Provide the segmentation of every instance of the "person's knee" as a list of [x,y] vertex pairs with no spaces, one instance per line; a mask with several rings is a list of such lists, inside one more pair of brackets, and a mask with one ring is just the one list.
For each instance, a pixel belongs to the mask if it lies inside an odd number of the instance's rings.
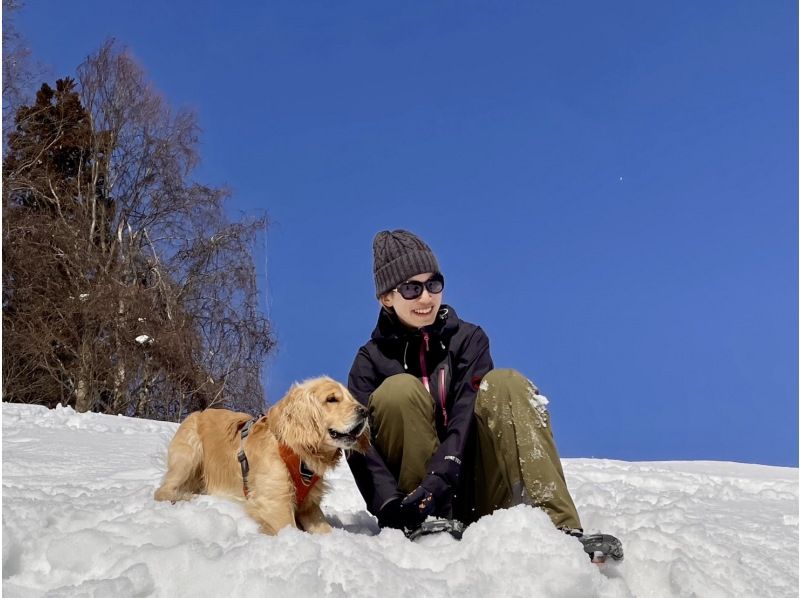
[[494,394],[505,391],[531,387],[538,391],[532,382],[518,371],[510,368],[500,368],[492,370],[485,375],[481,381],[480,390]]
[[500,397],[527,396],[531,394],[538,394],[538,389],[533,382],[518,371],[510,368],[498,368],[487,373],[482,380],[476,403],[476,411],[493,406]]
[[515,369],[507,368],[499,368],[492,370],[485,375],[483,379],[488,386],[497,385],[503,385],[525,383],[529,383],[528,379]]
[[412,375],[403,373],[394,375],[386,379],[373,393],[368,404],[372,413],[387,414],[397,413],[407,409],[412,397],[419,392],[419,388],[425,389],[419,380]]

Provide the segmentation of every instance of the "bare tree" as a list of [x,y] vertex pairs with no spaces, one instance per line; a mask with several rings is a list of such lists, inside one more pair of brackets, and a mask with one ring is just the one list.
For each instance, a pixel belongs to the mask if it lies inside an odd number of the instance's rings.
[[198,127],[193,113],[171,110],[128,54],[109,41],[78,68],[78,80],[58,80],[55,90],[44,84],[34,105],[18,109],[3,172],[3,334],[4,398],[8,400],[74,405],[76,409],[177,420],[193,409],[224,405],[256,412],[263,404],[260,373],[262,361],[273,345],[268,322],[259,309],[252,250],[255,240],[266,227],[265,218],[229,221],[223,209],[229,192],[193,182],[190,175],[197,162]]
[[[32,60],[31,53],[15,25],[15,17],[24,4],[19,0],[2,0],[2,54],[3,114],[13,114],[17,108],[26,102],[35,80],[43,74],[44,69]],[[13,119],[5,118],[3,122],[4,137],[9,132]]]

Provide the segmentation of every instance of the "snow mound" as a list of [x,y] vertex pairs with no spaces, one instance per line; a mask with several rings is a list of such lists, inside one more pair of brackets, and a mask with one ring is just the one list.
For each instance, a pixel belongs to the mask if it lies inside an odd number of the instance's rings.
[[592,566],[577,541],[555,530],[542,512],[524,506],[497,512],[468,528],[461,543],[444,536],[413,544],[393,529],[381,532],[367,511],[345,464],[334,472],[323,508],[336,529],[328,536],[315,536],[287,528],[275,537],[262,536],[239,504],[208,495],[174,505],[155,502],[152,497],[163,472],[167,446],[176,424],[3,403],[3,595],[11,597],[126,596],[217,596],[240,595],[363,597],[423,596],[429,598],[454,596],[643,597],[798,596],[798,469],[714,462],[635,463],[586,459],[564,460],[566,474],[585,527],[615,534],[623,540],[627,560],[620,565]]

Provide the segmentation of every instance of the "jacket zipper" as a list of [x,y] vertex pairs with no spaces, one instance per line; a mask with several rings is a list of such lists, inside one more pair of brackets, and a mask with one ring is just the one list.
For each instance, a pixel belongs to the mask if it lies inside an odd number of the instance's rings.
[[441,406],[442,406],[444,427],[447,427],[448,421],[448,417],[446,409],[446,393],[445,389],[446,373],[446,368],[443,366],[440,371],[439,380],[439,395]]
[[[422,336],[422,342],[420,345],[420,366],[422,377],[422,381],[426,389],[430,393],[430,383],[427,370],[425,355],[429,348],[429,337],[428,333],[423,331]],[[443,421],[445,428],[448,423],[448,415],[446,409],[446,391],[445,387],[446,377],[446,367],[443,366],[439,371],[439,399],[443,414]]]
[[420,343],[420,352],[419,356],[420,360],[420,365],[422,377],[422,381],[426,389],[430,393],[430,387],[428,375],[426,366],[425,353],[428,349],[429,341],[429,336],[427,332],[423,332],[422,335],[423,343]]

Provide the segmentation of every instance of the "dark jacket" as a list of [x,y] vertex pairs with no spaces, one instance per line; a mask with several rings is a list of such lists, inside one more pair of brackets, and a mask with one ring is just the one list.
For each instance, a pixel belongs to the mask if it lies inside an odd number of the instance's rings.
[[[465,461],[472,423],[476,396],[482,377],[493,368],[488,338],[480,327],[459,319],[452,308],[443,304],[433,325],[417,330],[408,329],[390,312],[382,310],[370,341],[359,349],[349,375],[348,388],[357,400],[366,406],[371,395],[385,379],[395,374],[408,373],[421,379],[427,374],[430,392],[435,405],[435,420],[440,446],[428,463],[427,471],[442,477],[453,490],[459,487],[462,465]],[[394,477],[375,448],[371,447],[365,456],[354,453],[347,459],[369,511],[377,515],[381,508],[400,493]]]

